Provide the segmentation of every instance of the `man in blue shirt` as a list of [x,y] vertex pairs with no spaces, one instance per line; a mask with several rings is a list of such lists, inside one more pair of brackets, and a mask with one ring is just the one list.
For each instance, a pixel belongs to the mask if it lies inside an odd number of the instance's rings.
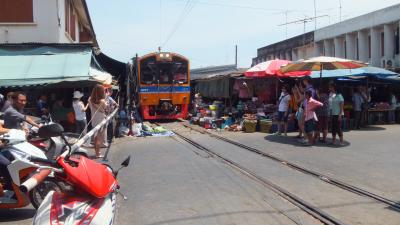
[[361,93],[360,88],[361,87],[357,87],[357,89],[355,89],[352,97],[354,113],[355,122],[354,125],[354,129],[360,129],[361,124],[362,106],[363,102],[364,104],[364,99]]
[[38,100],[37,103],[37,115],[40,117],[44,115],[47,115],[49,110],[48,111],[47,96],[43,94],[42,94]]
[[305,78],[304,76],[303,83],[304,87],[305,85],[304,93],[308,91],[311,91],[312,96],[310,96],[314,99],[316,99],[317,98],[316,93],[316,91],[311,82],[311,78],[310,76],[306,76]]

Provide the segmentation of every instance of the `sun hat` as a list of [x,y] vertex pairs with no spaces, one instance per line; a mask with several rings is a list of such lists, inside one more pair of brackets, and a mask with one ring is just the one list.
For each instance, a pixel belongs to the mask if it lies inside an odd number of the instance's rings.
[[78,99],[84,96],[83,95],[80,91],[74,91],[73,96],[73,98],[77,98]]

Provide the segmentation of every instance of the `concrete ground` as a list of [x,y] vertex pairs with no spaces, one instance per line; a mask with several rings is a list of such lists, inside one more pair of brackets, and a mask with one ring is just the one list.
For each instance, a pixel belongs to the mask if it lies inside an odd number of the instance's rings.
[[[218,160],[175,137],[156,137],[136,138],[129,137],[117,140],[110,152],[110,163],[116,166],[129,154],[133,157],[131,166],[121,171],[119,177],[123,193],[129,198],[126,202],[119,198],[117,224],[140,224],[153,225],[176,224],[219,224],[223,225],[244,224],[319,224],[317,221],[274,193]],[[398,141],[400,126],[392,125],[368,128],[364,130],[345,133],[346,147],[334,147],[322,145],[304,147],[297,143],[292,134],[287,137],[280,137],[262,133],[220,132],[215,133],[231,138],[236,141],[259,149],[305,167],[328,175],[396,201],[400,201],[400,195],[397,169],[399,156]],[[341,220],[346,224],[400,224],[400,213],[370,199],[350,193],[298,172],[272,161],[234,146],[184,128],[175,122],[165,126],[172,126],[198,142],[237,162],[263,177],[270,180],[309,202],[319,207],[325,212]],[[35,211],[31,208],[15,210],[0,210],[0,223],[7,225],[21,225],[30,224]]]
[[120,208],[117,221],[118,224],[141,224],[152,225],[175,224],[227,224],[231,225],[236,224],[320,224],[311,217],[254,181],[212,158],[207,154],[198,150],[176,138],[150,138],[139,138],[132,142],[121,143],[117,147],[119,152],[113,155],[112,162],[122,161],[123,155],[132,154],[135,158],[134,166],[125,171],[121,172],[120,180],[122,184],[122,189],[130,199],[125,202],[120,202]]
[[305,147],[298,143],[294,137],[296,133],[290,133],[288,137],[278,136],[262,133],[245,133],[219,132],[217,133],[247,145],[267,152],[305,167],[344,181],[396,201],[400,202],[400,181],[399,177],[400,141],[400,125],[383,125],[381,126],[372,126],[368,128],[344,133],[344,138],[347,146],[342,147],[337,147],[318,144],[317,146]]
[[[274,161],[261,157],[257,154],[252,153],[224,142],[212,140],[208,135],[202,135],[194,131],[179,129],[183,132],[199,143],[234,161],[269,180],[281,186],[307,201],[317,206],[336,218],[338,218],[348,224],[399,224],[400,220],[400,213],[389,209],[385,205],[378,203],[373,200],[351,193],[294,170]],[[269,144],[264,138],[258,139],[254,135],[253,139],[249,134],[239,133],[233,134],[228,132],[224,135],[232,135],[231,139],[242,143],[245,139],[249,144],[253,143],[263,142],[268,146]],[[364,178],[368,179],[368,175]]]

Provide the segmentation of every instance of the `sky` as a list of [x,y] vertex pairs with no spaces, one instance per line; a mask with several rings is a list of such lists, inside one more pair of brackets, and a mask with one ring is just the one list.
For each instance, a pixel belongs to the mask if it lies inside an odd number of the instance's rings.
[[305,24],[305,32],[323,27],[399,3],[398,0],[279,0],[112,0],[86,0],[94,28],[101,51],[111,57],[122,62],[127,62],[137,54],[140,56],[157,51],[160,46],[162,51],[176,52],[189,58],[192,68],[197,68],[230,64],[235,64],[235,45],[238,45],[238,66],[243,68],[250,67],[252,59],[257,56],[257,49],[304,33],[304,22],[290,23],[296,21],[315,16],[314,1],[317,17],[316,24],[312,21]]

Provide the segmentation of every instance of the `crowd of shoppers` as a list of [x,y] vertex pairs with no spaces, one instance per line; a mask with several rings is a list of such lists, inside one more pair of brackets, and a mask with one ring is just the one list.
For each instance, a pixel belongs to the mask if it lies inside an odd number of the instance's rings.
[[[291,114],[297,122],[299,132],[296,138],[299,138],[299,142],[306,146],[314,145],[317,141],[324,144],[344,146],[342,124],[344,113],[344,99],[342,94],[338,92],[335,82],[329,83],[328,88],[318,87],[317,89],[312,85],[311,78],[307,77],[294,85],[290,89],[287,84],[283,85],[281,94],[278,103],[278,131],[275,135],[287,134],[287,121]],[[357,93],[352,100],[357,102],[357,113],[360,119],[358,119],[360,125],[363,111],[363,103],[366,101],[361,94],[358,97]],[[328,131],[329,127],[331,128],[332,138],[331,142],[327,142]],[[340,138],[337,143],[337,136]]]
[[[72,121],[74,129],[73,131],[82,136],[86,134],[88,129],[87,113],[90,113],[90,121],[91,127],[95,127],[103,121],[118,105],[112,97],[112,91],[110,86],[105,87],[102,85],[95,85],[92,90],[90,97],[88,99],[86,105],[82,99],[85,95],[77,90],[72,93],[72,104],[73,112],[56,115],[63,109],[67,109],[64,105],[64,99],[59,99],[53,102],[51,110],[48,100],[48,96],[44,94],[41,94],[36,103],[36,116],[49,118],[55,115],[57,122],[64,120]],[[0,108],[2,115],[3,123],[0,123],[2,130],[15,129],[29,130],[27,124],[33,126],[40,127],[40,124],[31,117],[25,114],[24,109],[27,103],[27,95],[22,92],[9,92],[6,99],[3,95],[0,95]],[[108,146],[106,140],[112,139],[113,135],[113,123],[109,123],[96,132],[93,138],[94,147],[97,159],[103,157],[99,148]],[[83,145],[86,147],[91,147],[90,140]],[[59,115],[64,115],[61,119]],[[72,119],[68,117],[73,117]]]

